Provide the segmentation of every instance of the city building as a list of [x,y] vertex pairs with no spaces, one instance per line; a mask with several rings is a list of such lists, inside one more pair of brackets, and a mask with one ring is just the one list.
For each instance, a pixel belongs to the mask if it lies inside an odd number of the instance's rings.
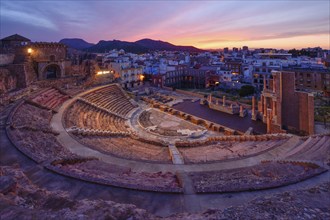
[[184,66],[180,66],[177,70],[173,71],[169,71],[165,73],[164,81],[164,85],[168,87],[183,88],[205,88],[206,86],[206,80],[205,76],[206,70],[197,69],[191,68]]
[[291,54],[285,54],[269,52],[270,53],[259,53],[257,54],[257,58],[253,59],[253,68],[252,72],[253,76],[253,80],[252,82],[258,91],[262,91],[264,83],[265,80],[267,85],[269,80],[272,76],[271,71],[274,70],[281,70],[283,65],[283,62],[287,62],[287,60],[291,58]]
[[15,34],[4,38],[0,40],[0,46],[1,50],[9,50],[17,47],[26,46],[30,44],[31,42],[31,40],[27,38],[17,34]]
[[319,92],[323,92],[325,96],[330,96],[330,70],[326,69],[322,69],[292,68],[287,68],[283,70],[291,71],[295,73],[295,85],[297,90],[313,92],[314,91]]

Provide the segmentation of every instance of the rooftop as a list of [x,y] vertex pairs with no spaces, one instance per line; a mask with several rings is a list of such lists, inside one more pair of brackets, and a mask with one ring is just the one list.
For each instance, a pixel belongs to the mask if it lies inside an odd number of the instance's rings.
[[27,38],[17,34],[16,34],[9,36],[2,39],[0,40],[3,41],[25,41],[23,42],[27,41],[31,41],[31,40]]

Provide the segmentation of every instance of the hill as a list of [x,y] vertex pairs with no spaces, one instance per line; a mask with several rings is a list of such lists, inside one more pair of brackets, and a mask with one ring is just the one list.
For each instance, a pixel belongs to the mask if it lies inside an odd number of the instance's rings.
[[72,38],[67,38],[62,40],[59,42],[66,45],[71,48],[79,50],[83,50],[87,52],[91,52],[102,53],[115,49],[119,50],[122,49],[128,52],[140,54],[155,51],[161,51],[165,50],[170,51],[176,51],[199,52],[205,51],[192,46],[180,46],[174,45],[170,43],[158,40],[147,39],[143,39],[135,42],[130,42],[117,40],[113,40],[107,41],[105,40],[101,40],[96,44],[89,43],[82,39]]
[[77,49],[78,50],[82,50],[90,47],[94,45],[94,44],[86,42],[85,40],[77,38],[66,38],[59,41],[59,42],[64,44],[71,48]]
[[118,50],[122,49],[126,51],[127,52],[135,53],[139,54],[148,52],[149,50],[148,48],[141,46],[133,42],[129,42],[116,40],[108,41],[101,40],[95,45],[91,47],[85,49],[86,51],[91,52],[95,52],[102,53],[107,52],[114,49],[118,49]]
[[134,42],[141,46],[143,46],[151,50],[160,50],[175,51],[179,51],[196,52],[201,52],[205,51],[192,46],[180,46],[174,45],[170,43],[158,40],[147,39],[144,39]]

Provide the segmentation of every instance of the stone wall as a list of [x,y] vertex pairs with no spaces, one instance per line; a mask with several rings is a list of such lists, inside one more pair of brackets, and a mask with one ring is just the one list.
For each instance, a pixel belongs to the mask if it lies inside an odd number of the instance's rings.
[[21,64],[14,64],[8,65],[8,69],[12,75],[16,76],[17,80],[17,88],[24,88],[31,84],[31,83],[37,79],[37,76],[34,70],[32,63],[28,62]]
[[282,88],[282,107],[281,105],[282,112],[281,117],[282,115],[282,124],[289,130],[295,131],[302,134],[309,134],[309,135],[314,133],[314,96],[308,93],[295,91],[295,87],[294,86],[295,82],[295,78],[294,74],[290,74],[286,72],[281,72]]
[[204,95],[188,91],[179,89],[176,89],[174,90],[170,87],[163,86],[162,88],[169,91],[174,91],[180,94],[191,96],[199,98],[204,98]]
[[15,56],[14,54],[0,54],[0,66],[11,64],[13,63]]
[[286,131],[282,129],[281,130],[281,126],[276,124],[272,124],[270,125],[271,133],[286,133]]
[[177,89],[174,91],[176,92],[187,95],[196,97],[200,98],[204,98],[204,95],[188,91]]
[[297,95],[295,92],[294,84],[295,84],[294,74],[290,74],[285,72],[281,72],[282,93],[282,105],[281,107],[282,111],[282,125],[287,128],[285,129],[290,129],[290,127],[294,128],[298,128],[299,126],[299,102]]
[[33,50],[32,55],[31,53],[33,59],[38,62],[49,61],[57,61],[64,60],[66,57],[66,46],[62,44],[56,43],[34,43],[32,47]]
[[232,105],[222,106],[221,104],[217,104],[211,103],[209,101],[209,108],[215,110],[227,113],[228,114],[239,114],[239,107],[237,106],[230,106]]
[[36,73],[32,63],[31,62],[27,62],[25,63],[24,64],[25,76],[26,80],[26,84],[27,86],[31,84],[33,82],[37,80],[37,73]]
[[11,74],[9,70],[5,68],[0,68],[0,94],[16,89],[17,85],[17,80],[16,75],[12,74]]
[[302,92],[298,92],[299,108],[299,130],[303,131],[304,134],[306,134],[310,135],[314,133],[314,100],[313,96],[312,96],[307,93]]

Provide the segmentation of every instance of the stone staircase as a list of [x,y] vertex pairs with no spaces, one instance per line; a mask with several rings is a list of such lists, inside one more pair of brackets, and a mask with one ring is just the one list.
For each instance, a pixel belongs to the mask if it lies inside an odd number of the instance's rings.
[[285,155],[290,151],[294,149],[298,146],[303,142],[298,136],[294,136],[289,139],[285,143],[271,151],[267,152],[267,154],[271,154],[271,155],[273,158],[282,159],[286,157]]
[[184,164],[184,162],[183,158],[181,154],[178,150],[174,144],[170,144],[168,147],[170,155],[172,159],[173,164],[180,165]]

